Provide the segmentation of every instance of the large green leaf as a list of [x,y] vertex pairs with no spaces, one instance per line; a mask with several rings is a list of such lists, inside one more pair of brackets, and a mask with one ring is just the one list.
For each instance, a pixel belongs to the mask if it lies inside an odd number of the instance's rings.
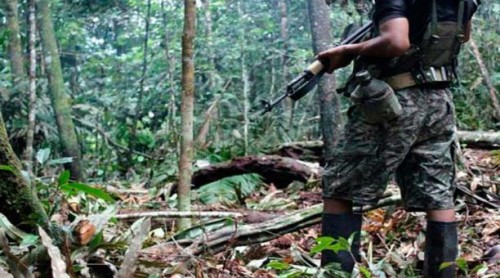
[[78,183],[69,183],[61,185],[61,189],[64,191],[71,192],[69,193],[78,192],[82,192],[92,196],[103,200],[110,203],[114,203],[115,202],[113,198],[103,190],[96,188],[93,187],[86,184]]
[[198,190],[199,198],[203,203],[207,204],[219,202],[223,201],[228,202],[236,202],[238,199],[237,192],[242,195],[241,197],[247,196],[259,188],[262,184],[261,177],[256,174],[246,174],[226,178],[207,184],[203,186]]

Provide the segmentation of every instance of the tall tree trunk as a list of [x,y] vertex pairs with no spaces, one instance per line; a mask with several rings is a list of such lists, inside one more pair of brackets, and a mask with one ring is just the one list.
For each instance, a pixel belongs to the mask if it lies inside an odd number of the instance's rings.
[[48,0],[38,0],[36,6],[39,12],[38,17],[45,61],[46,72],[48,78],[50,95],[57,123],[60,142],[61,140],[64,155],[73,158],[70,168],[73,180],[84,181],[84,173],[81,164],[81,151],[78,142],[74,124],[71,115],[71,100],[64,90],[64,82],[61,67],[61,63],[52,21],[50,8]]
[[[341,124],[340,104],[338,96],[335,91],[336,83],[334,75],[326,74],[320,81],[318,89],[318,94],[320,109],[320,128],[322,133],[324,144],[323,154],[326,161],[332,158],[333,147],[336,145]],[[332,41],[330,19],[330,10],[324,0],[308,0],[309,17],[311,29],[313,49],[315,54],[332,47]]]
[[241,68],[241,76],[243,83],[243,109],[244,123],[243,128],[244,150],[245,156],[248,152],[248,132],[249,120],[248,113],[249,109],[248,98],[248,94],[250,85],[246,63],[245,58],[245,52],[244,50],[246,45],[245,36],[244,14],[243,15],[242,1],[240,0],[238,3],[238,13],[240,20],[240,26],[241,31],[240,36]]
[[151,0],[148,0],[147,5],[147,10],[145,26],[145,32],[143,46],[143,61],[141,77],[139,83],[139,89],[136,107],[135,106],[135,111],[130,141],[130,150],[128,153],[128,161],[129,165],[133,165],[132,159],[134,150],[137,149],[137,128],[142,112],[142,104],[145,92],[144,89],[144,84],[146,77],[148,62],[147,58],[148,52],[149,26],[150,24]]
[[9,34],[8,51],[9,54],[14,91],[20,94],[24,91],[24,86],[23,82],[26,78],[24,66],[24,62],[21,43],[18,13],[18,0],[4,0],[3,3],[6,12],[8,33]]
[[[15,226],[22,223],[30,225],[29,217],[33,215],[37,217],[37,224],[44,226],[48,223],[48,217],[37,197],[27,180],[23,178],[21,173],[22,167],[20,162],[14,153],[9,142],[2,115],[0,111],[0,164],[3,167],[8,167],[11,169],[4,169],[0,170],[0,201],[0,212],[6,216]],[[33,225],[29,228],[35,228]]]
[[35,6],[35,0],[28,0],[29,12],[29,16],[28,20],[29,26],[29,41],[28,45],[29,51],[29,104],[28,125],[26,145],[25,158],[27,162],[27,169],[30,174],[33,174],[33,146],[35,129],[36,103],[36,29]]
[[[179,162],[178,211],[191,211],[191,195],[192,161],[194,152],[193,147],[193,121],[194,99],[195,90],[194,83],[194,40],[196,29],[196,2],[191,0],[184,0],[184,27],[182,39],[182,88],[181,111],[182,141],[181,139],[181,153]],[[178,223],[179,229],[183,230],[191,226],[191,219],[187,218],[181,218]]]

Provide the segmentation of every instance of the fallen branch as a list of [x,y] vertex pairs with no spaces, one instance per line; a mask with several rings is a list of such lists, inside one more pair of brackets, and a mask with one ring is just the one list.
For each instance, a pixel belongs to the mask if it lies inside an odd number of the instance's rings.
[[206,139],[210,126],[211,121],[214,115],[216,114],[218,105],[221,98],[219,95],[205,113],[205,119],[203,123],[198,132],[198,134],[195,140],[196,144],[202,148],[206,148]]
[[487,205],[492,208],[496,209],[500,209],[500,204],[492,202],[476,194],[468,188],[464,186],[460,185],[457,185],[456,187],[458,191],[464,195],[468,196],[474,199],[480,203],[486,204]]
[[115,215],[115,218],[120,219],[125,219],[146,217],[159,218],[195,218],[199,217],[220,218],[238,218],[242,217],[247,214],[250,214],[251,212],[244,213],[236,212],[230,212],[208,211],[153,211],[149,212],[145,212],[127,213],[119,214]]
[[[232,247],[248,245],[266,242],[274,239],[286,234],[320,223],[323,209],[323,204],[318,204],[286,215],[272,218],[270,220],[252,224],[240,224],[224,228],[204,235],[194,240],[184,240],[181,242],[168,242],[147,248],[142,251],[145,256],[150,255],[154,257],[160,254],[173,254],[177,255],[180,253],[167,249],[177,248],[177,244],[183,247],[184,253],[192,254],[196,256],[208,250],[213,253],[217,253],[226,250],[229,244]],[[371,207],[355,208],[356,211],[365,212],[374,208],[383,207],[401,202],[400,196],[392,196],[383,199],[375,206]]]

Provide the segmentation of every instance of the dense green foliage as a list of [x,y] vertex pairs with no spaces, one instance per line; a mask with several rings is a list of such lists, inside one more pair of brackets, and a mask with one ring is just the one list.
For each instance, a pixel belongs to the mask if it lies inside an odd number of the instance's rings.
[[[147,1],[133,0],[105,1],[83,0],[52,0],[53,19],[59,45],[67,91],[73,99],[73,111],[87,167],[89,179],[97,181],[125,175],[129,178],[148,177],[155,183],[159,184],[175,177],[176,169],[180,118],[178,113],[180,104],[181,44],[183,13],[182,1],[168,0],[152,1],[150,27],[148,38],[148,57],[143,57]],[[319,138],[318,107],[313,93],[296,103],[292,120],[282,107],[262,117],[250,110],[249,136],[249,149],[244,151],[244,101],[248,101],[251,107],[258,107],[260,99],[267,99],[278,96],[287,79],[299,73],[313,58],[306,1],[288,1],[288,76],[284,79],[282,71],[283,42],[280,35],[280,16],[276,0],[241,1],[242,16],[238,16],[238,1],[212,0],[209,6],[210,25],[203,5],[199,5],[195,53],[196,83],[195,137],[206,118],[205,111],[218,99],[217,111],[209,119],[211,124],[204,144],[198,146],[197,158],[213,162],[222,161],[237,155],[260,152],[284,142]],[[454,88],[460,129],[496,129],[490,98],[470,47],[466,46],[461,57],[460,84]],[[500,4],[485,0],[474,22],[474,36],[496,88],[500,88],[499,34]],[[60,157],[54,118],[47,95],[47,81],[43,78],[38,78],[38,89],[36,149],[52,148],[53,159]],[[24,101],[26,96],[14,95],[4,101],[2,110],[6,119],[12,143],[18,153],[22,152],[26,133],[27,109]],[[336,4],[331,7],[333,34],[339,40],[344,27],[350,22],[367,21],[367,15],[359,15],[352,3],[342,7]],[[11,90],[11,80],[6,45],[8,30],[1,28],[0,36],[0,90]],[[250,81],[249,100],[243,100],[243,67]],[[337,72],[339,87],[349,74],[349,68]],[[136,142],[131,142],[134,119],[139,119]],[[21,38],[25,45],[27,40],[26,23],[23,21]],[[140,86],[144,61],[147,65],[143,91]],[[27,12],[23,2],[20,7],[20,15]],[[343,109],[347,108],[348,102],[343,99]],[[45,73],[39,69],[39,77]],[[131,146],[135,152],[129,155]],[[240,59],[244,53],[245,63]]]

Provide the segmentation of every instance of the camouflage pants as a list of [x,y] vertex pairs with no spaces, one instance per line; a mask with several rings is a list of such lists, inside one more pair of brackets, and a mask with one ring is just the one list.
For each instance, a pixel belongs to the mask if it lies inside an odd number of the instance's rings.
[[323,197],[350,200],[356,205],[373,205],[381,198],[390,178],[395,175],[406,209],[414,211],[422,211],[436,209],[453,209],[453,201],[455,170],[454,145],[455,133],[455,118],[451,92],[447,89],[434,89],[408,88],[395,92],[403,108],[403,114],[394,120],[380,124],[369,124],[364,121],[363,116],[355,106],[350,108],[348,122],[333,155],[333,159],[327,162],[323,176]]

